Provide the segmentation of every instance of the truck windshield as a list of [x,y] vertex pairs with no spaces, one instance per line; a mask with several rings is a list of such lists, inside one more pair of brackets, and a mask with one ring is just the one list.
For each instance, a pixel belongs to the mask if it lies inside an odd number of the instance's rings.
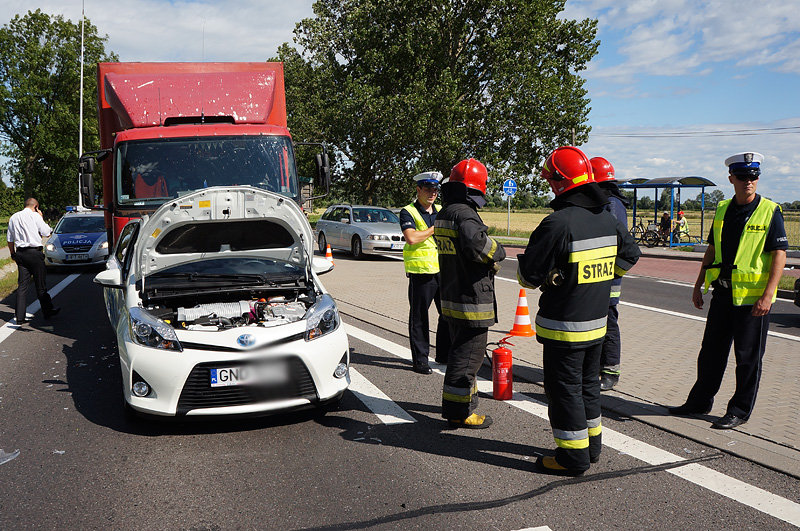
[[291,142],[287,136],[257,136],[249,136],[165,139],[123,142],[118,145],[115,170],[118,205],[154,205],[198,189],[214,186],[250,185],[297,199],[299,192]]

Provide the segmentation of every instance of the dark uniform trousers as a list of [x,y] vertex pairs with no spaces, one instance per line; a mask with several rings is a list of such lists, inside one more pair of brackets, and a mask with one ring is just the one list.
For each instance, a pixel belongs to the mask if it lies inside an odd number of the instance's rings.
[[601,434],[591,435],[589,429],[599,427],[601,415],[600,396],[599,363],[602,344],[599,343],[582,349],[566,348],[547,344],[543,345],[544,380],[545,388],[548,399],[548,413],[554,436],[558,439],[563,435],[573,439],[576,432],[586,432],[589,445],[575,444],[576,448],[564,448],[559,444],[556,450],[556,460],[561,466],[574,470],[587,470],[590,466],[590,459],[597,459],[601,452]]
[[430,345],[429,330],[429,309],[432,301],[434,303],[439,314],[439,318],[436,332],[436,361],[440,363],[446,363],[450,342],[450,334],[448,325],[441,315],[441,307],[439,287],[439,274],[418,274],[410,273],[409,277],[408,296],[410,308],[409,313],[409,334],[412,359],[414,366],[428,366]]
[[621,345],[620,332],[618,322],[618,317],[619,313],[617,304],[611,304],[609,307],[607,321],[607,329],[601,351],[600,364],[601,370],[606,370],[614,374],[618,374],[621,361]]
[[449,359],[444,380],[442,407],[442,416],[447,419],[462,420],[470,416],[477,407],[478,399],[476,379],[476,375],[482,364],[486,351],[488,328],[482,327],[466,327],[449,323],[452,354]]
[[732,343],[736,360],[736,390],[727,407],[727,412],[743,419],[748,420],[755,402],[760,379],[769,323],[769,313],[759,317],[751,315],[752,305],[734,306],[732,302],[731,290],[717,287],[713,291],[697,366],[697,380],[689,394],[687,403],[702,409],[713,405],[714,397],[720,388]]
[[41,247],[24,247],[15,249],[16,261],[18,265],[18,287],[16,297],[16,306],[15,310],[16,320],[20,322],[26,318],[26,295],[31,276],[33,277],[35,288],[43,312],[46,316],[54,310],[51,298],[47,292],[46,279],[46,268],[44,262],[44,257]]

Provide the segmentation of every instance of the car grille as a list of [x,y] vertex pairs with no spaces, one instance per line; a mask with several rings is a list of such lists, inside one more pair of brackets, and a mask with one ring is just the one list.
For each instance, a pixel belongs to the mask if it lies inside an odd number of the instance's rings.
[[404,237],[402,236],[392,235],[391,238],[394,241],[404,241]]
[[89,251],[92,247],[92,245],[67,245],[62,247],[66,253],[85,253]]
[[212,408],[253,404],[263,402],[299,398],[303,398],[314,402],[318,397],[313,380],[305,364],[299,358],[293,357],[287,359],[289,367],[289,379],[288,383],[276,386],[242,386],[210,387],[210,369],[223,366],[232,367],[246,365],[248,361],[232,362],[209,362],[196,365],[191,372],[181,393],[177,408],[177,415],[184,415],[192,409]]

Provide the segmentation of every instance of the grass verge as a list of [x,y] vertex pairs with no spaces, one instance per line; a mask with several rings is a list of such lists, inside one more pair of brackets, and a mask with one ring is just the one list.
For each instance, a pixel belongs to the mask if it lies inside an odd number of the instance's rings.
[[[4,298],[13,292],[17,287],[17,275],[15,271],[13,271],[0,278],[0,299]],[[6,258],[4,259],[0,259],[0,269],[13,262],[11,258]]]

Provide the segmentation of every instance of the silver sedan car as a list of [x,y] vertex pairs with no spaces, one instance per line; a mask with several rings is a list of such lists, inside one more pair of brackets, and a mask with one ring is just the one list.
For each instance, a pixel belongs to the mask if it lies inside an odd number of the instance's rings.
[[389,254],[402,253],[405,242],[399,223],[399,217],[387,208],[359,205],[340,204],[330,206],[318,221],[316,227],[319,250],[324,253],[328,244],[333,249],[349,250],[355,258],[362,258],[365,253],[376,254]]

